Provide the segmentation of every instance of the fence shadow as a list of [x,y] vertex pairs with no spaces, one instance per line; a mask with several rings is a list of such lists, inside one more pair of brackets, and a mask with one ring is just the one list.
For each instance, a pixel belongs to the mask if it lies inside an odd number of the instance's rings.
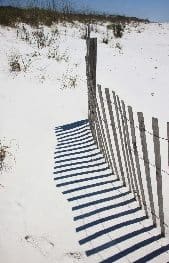
[[[94,143],[87,119],[76,122],[61,126],[55,128],[55,133],[58,141],[54,155],[54,180],[72,207],[72,214],[75,225],[75,229],[79,237],[79,243],[84,246],[87,256],[93,257],[93,262],[116,262],[124,257],[124,262],[137,262],[141,263],[159,257],[160,262],[167,262],[169,245],[160,240],[161,236],[158,229],[154,228],[151,220],[146,218],[144,211],[140,209],[138,204],[133,195],[129,191],[127,187],[124,187],[121,181],[117,180],[116,175],[112,174],[103,156]],[[162,257],[162,261],[160,261],[160,257]]]

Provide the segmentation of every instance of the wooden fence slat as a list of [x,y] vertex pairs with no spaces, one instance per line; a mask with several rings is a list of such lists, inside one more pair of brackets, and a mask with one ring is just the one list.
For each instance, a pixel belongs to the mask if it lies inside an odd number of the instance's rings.
[[100,102],[101,107],[104,121],[106,131],[108,142],[109,147],[112,161],[111,163],[112,169],[116,175],[118,175],[118,171],[117,169],[115,157],[112,145],[109,129],[106,113],[104,103],[103,96],[101,88],[101,85],[98,85],[98,91]]
[[132,171],[132,174],[134,179],[135,189],[138,199],[139,204],[140,208],[142,206],[141,201],[140,194],[138,186],[138,182],[137,181],[135,169],[133,157],[131,149],[130,137],[129,135],[128,124],[126,112],[124,101],[122,99],[121,104],[122,102],[122,107],[124,119],[125,128],[126,134],[127,144],[129,155]]
[[131,187],[135,198],[136,200],[137,195],[136,197],[136,193],[133,179],[132,171],[131,167],[129,154],[127,144],[126,130],[124,117],[123,114],[120,101],[119,97],[116,95],[118,106],[119,112],[120,112],[122,127],[124,142],[125,149],[127,160],[128,167],[129,171],[130,179]]
[[114,172],[114,168],[113,168],[109,152],[109,148],[106,138],[106,133],[104,129],[104,119],[103,121],[102,116],[101,111],[102,113],[102,107],[100,110],[99,104],[97,99],[97,107],[99,122],[101,123],[102,135],[104,143],[105,149],[106,161],[113,172]]
[[98,140],[98,146],[100,150],[103,155],[105,154],[105,150],[102,138],[102,136],[99,123],[98,120],[97,113],[96,116],[96,125]]
[[111,123],[112,130],[113,132],[114,139],[117,155],[118,160],[121,174],[122,179],[124,187],[125,186],[126,186],[125,178],[124,173],[121,157],[119,146],[117,134],[115,124],[114,116],[112,108],[112,105],[110,97],[109,89],[107,87],[105,90],[107,103],[108,105],[109,114]]
[[123,134],[120,121],[120,109],[117,104],[118,104],[118,102],[119,98],[117,98],[114,91],[112,91],[114,102],[116,114],[117,119],[118,127],[120,138],[121,145],[124,161],[125,166],[126,170],[128,183],[129,186],[129,190],[131,193],[132,189],[132,188],[130,176],[128,165],[126,153],[125,148],[125,144],[123,136]]
[[101,129],[100,123],[98,115],[99,115],[97,110],[97,118],[96,116],[97,120],[97,126],[99,130],[99,133],[100,143],[102,146],[102,151],[101,151],[107,163],[109,164],[109,162],[106,150],[105,143],[104,145],[103,133]]
[[142,148],[144,164],[146,177],[148,192],[150,204],[151,213],[153,222],[153,225],[156,226],[156,220],[154,204],[153,195],[151,179],[150,175],[150,171],[149,162],[147,146],[145,130],[144,117],[142,112],[138,112],[137,114],[138,118],[140,134]]
[[100,138],[100,136],[97,123],[97,117],[95,120],[95,131],[96,139],[95,144],[96,142],[96,147],[99,149],[101,149]]
[[131,106],[128,106],[128,110],[129,116],[130,126],[132,142],[134,154],[136,167],[138,179],[140,187],[142,199],[142,201],[146,216],[148,219],[148,211],[146,201],[142,179],[140,166],[138,152],[137,147],[137,143],[135,129],[134,119],[133,115],[133,111]]
[[95,123],[95,127],[94,125],[96,132],[96,143],[99,148],[104,156],[105,153],[105,151],[104,144],[102,138],[102,134],[98,118],[97,105],[97,100],[96,102],[96,108]]
[[161,234],[164,238],[165,234],[164,219],[163,203],[162,186],[162,182],[161,165],[161,160],[160,147],[159,132],[158,119],[156,118],[152,118],[153,139],[154,145],[155,162],[156,168],[156,173],[157,187],[158,203],[159,209],[159,213],[161,232]]
[[[97,111],[96,116],[96,126],[98,137],[98,142],[99,148],[101,152],[107,161],[106,157],[107,158],[108,157],[104,155],[106,155],[106,151],[103,140],[102,136],[102,132],[100,126],[100,124],[98,118],[98,111]],[[97,110],[97,107],[96,109]]]
[[103,131],[101,125],[102,125],[101,123],[100,112],[98,107],[97,98],[95,101],[96,110],[95,119],[95,123],[96,131],[98,128],[98,143],[101,147],[101,149],[100,149],[108,164],[109,164],[108,155],[107,157],[106,147],[104,142],[104,138]]
[[168,146],[168,167],[169,165],[169,122],[167,122],[167,132]]
[[[111,167],[110,159],[111,159],[109,154],[108,145],[106,139],[105,132],[103,126],[101,115],[100,111],[97,100],[96,103],[97,111],[98,115],[98,119],[99,123],[102,136],[102,139],[105,150],[104,153],[105,153],[104,156],[107,162],[109,167]],[[114,170],[111,171],[114,173]]]

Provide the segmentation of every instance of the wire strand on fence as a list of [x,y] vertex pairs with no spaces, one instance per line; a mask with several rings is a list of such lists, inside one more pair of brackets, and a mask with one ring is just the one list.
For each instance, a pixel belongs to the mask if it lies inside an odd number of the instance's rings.
[[[155,216],[158,220],[160,219],[159,216],[158,216],[154,213],[152,213],[151,208],[145,204],[145,205],[149,211],[150,213],[151,214]],[[152,162],[147,162],[147,165],[148,163],[151,167],[156,168],[155,164],[151,163]],[[141,161],[144,161],[143,157],[141,157],[140,153],[138,156]],[[169,173],[168,173],[164,170],[163,169],[161,170],[164,174],[165,173],[169,175]],[[169,227],[169,225],[168,224],[164,222],[164,224],[168,229]],[[134,153],[134,150],[130,149],[133,153]],[[104,121],[103,118],[102,121]],[[119,191],[120,193],[120,190]]]
[[[158,220],[160,219],[159,216],[158,216],[154,213],[152,213],[151,208],[145,204],[145,205],[149,211],[150,213],[151,214],[155,216]],[[151,167],[156,168],[155,164],[151,163],[152,162],[147,162],[147,165],[148,163]],[[139,154],[138,156],[141,161],[144,161],[143,157]],[[168,174],[169,176],[169,173],[168,173],[164,170],[162,168],[162,172]],[[168,224],[164,222],[164,225],[167,227],[169,227],[169,225]],[[130,149],[133,153],[134,153],[134,150]],[[104,119],[101,120],[104,122]],[[119,190],[118,190],[119,192],[121,191]]]
[[[165,141],[169,143],[169,139],[167,138],[155,135],[153,135],[153,133],[146,129],[143,130],[148,134],[152,136],[154,136],[158,138],[163,141]],[[130,124],[130,120],[128,118],[124,118],[129,122]],[[139,126],[135,125],[135,128],[138,129],[139,129]],[[115,105],[113,101],[112,103],[114,105]],[[119,108],[118,107],[118,109],[119,109]]]
[[[147,162],[151,167],[156,168],[155,164],[151,163],[152,162]],[[168,175],[169,175],[169,174],[166,170],[163,169],[161,170],[163,174],[164,173]],[[142,159],[141,155],[139,155],[139,160],[140,158],[143,162],[143,157]],[[105,122],[103,118],[100,119],[104,122]],[[118,130],[119,128],[116,126],[115,128]],[[131,150],[134,154],[134,150],[131,149]],[[112,123],[108,122],[109,125]],[[136,126],[135,125],[135,127],[136,127]]]
[[[145,129],[144,128],[144,132],[148,133],[150,135],[160,139],[163,140],[167,141],[169,144],[169,140],[163,137],[158,136],[154,135],[153,134],[153,133]],[[156,168],[155,164],[151,163],[152,162],[147,162],[151,167]],[[163,169],[160,171],[164,174],[165,174],[169,175],[169,173],[164,169]],[[127,120],[130,124],[130,120],[125,116],[122,116]],[[134,127],[139,130],[139,126],[135,125]],[[143,158],[139,155],[139,160],[140,158],[143,162]],[[102,117],[101,119],[105,124],[105,121]],[[117,125],[116,127],[115,127],[117,131],[118,129]],[[116,105],[114,104],[116,103],[112,102],[113,105]],[[109,125],[112,125],[110,124],[112,123],[108,122]],[[120,110],[119,107],[118,110]],[[97,95],[96,98],[97,100]],[[134,152],[133,149],[132,151]]]

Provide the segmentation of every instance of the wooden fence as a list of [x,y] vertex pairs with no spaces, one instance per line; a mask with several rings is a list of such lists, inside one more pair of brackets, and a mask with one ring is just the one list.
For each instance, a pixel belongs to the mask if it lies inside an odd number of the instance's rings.
[[[109,89],[102,89],[100,85],[96,86],[96,74],[97,52],[97,38],[90,38],[90,30],[88,27],[86,43],[87,44],[86,69],[88,92],[88,117],[90,126],[94,141],[104,156],[107,163],[113,174],[117,176],[117,179],[122,180],[123,185],[128,187],[130,192],[133,193],[135,200],[137,200],[140,208],[144,209],[146,217],[151,217],[154,226],[157,226],[157,217],[159,220],[161,231],[161,236],[165,236],[165,229],[163,203],[162,184],[162,180],[161,161],[158,119],[152,117],[152,133],[154,152],[156,175],[156,181],[155,179],[158,208],[158,216],[155,212],[155,205],[152,185],[152,181],[147,142],[144,118],[142,111],[137,113],[138,128],[138,133],[136,136],[136,126],[135,124],[133,110],[131,106],[126,106],[124,101],[120,100],[118,96],[115,92],[110,92]],[[140,158],[138,147],[138,143],[140,146],[142,157],[142,165],[143,169],[141,169]],[[168,124],[168,138],[169,140],[169,122]],[[145,181],[143,183],[143,176]]]

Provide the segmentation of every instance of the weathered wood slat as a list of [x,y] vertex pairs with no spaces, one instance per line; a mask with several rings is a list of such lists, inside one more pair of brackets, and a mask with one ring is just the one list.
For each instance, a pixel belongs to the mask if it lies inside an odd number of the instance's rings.
[[100,149],[108,164],[109,164],[109,163],[106,147],[105,145],[103,132],[102,127],[101,119],[100,115],[100,111],[98,107],[97,98],[95,101],[96,112],[94,122],[95,122],[95,126],[91,127],[91,133],[93,127],[97,129],[95,130],[98,130],[98,138],[96,135],[96,140],[97,140],[96,144],[98,145],[98,143],[101,147]]
[[141,195],[142,199],[142,203],[145,211],[146,217],[148,217],[148,211],[146,201],[142,179],[140,166],[138,152],[137,147],[137,143],[135,129],[134,119],[133,115],[133,111],[131,106],[128,106],[128,110],[129,116],[130,126],[132,142],[134,154],[136,167],[138,179],[140,187]]
[[102,137],[101,129],[99,123],[97,113],[96,115],[96,125],[97,131],[98,141],[98,145],[100,150],[103,155],[104,157],[105,155],[105,149]]
[[116,175],[118,175],[118,171],[117,169],[115,157],[114,152],[112,145],[109,129],[106,113],[104,103],[103,96],[102,92],[101,87],[102,86],[98,85],[98,92],[101,106],[103,117],[104,122],[107,135],[108,143],[110,151],[111,157],[111,163],[112,169]]
[[[99,107],[97,101],[96,102],[96,106],[97,110],[98,118],[99,123],[102,136],[103,143],[105,151],[104,152],[104,156],[109,166],[110,167],[111,167],[110,158],[111,160],[108,148],[108,145],[106,139],[105,132],[103,126],[101,115]],[[112,172],[114,172],[113,170]]]
[[136,200],[136,193],[134,183],[132,172],[130,160],[127,144],[127,141],[126,130],[124,118],[121,106],[120,100],[118,96],[116,96],[117,100],[118,108],[120,113],[122,126],[123,136],[125,149],[127,161],[128,168],[129,172],[131,187],[133,193]]
[[120,108],[118,106],[119,102],[119,98],[117,97],[116,96],[114,91],[112,91],[114,102],[116,114],[117,119],[118,127],[120,138],[121,145],[123,156],[125,167],[126,170],[128,183],[129,187],[129,190],[131,193],[132,189],[132,188],[130,176],[128,165],[126,153],[125,148],[125,144],[123,136],[122,128],[121,128],[122,126],[120,122]]
[[124,118],[125,130],[126,132],[127,146],[129,154],[129,155],[131,166],[133,178],[134,179],[135,189],[137,196],[140,208],[142,206],[141,203],[141,201],[139,189],[137,180],[136,175],[134,163],[132,152],[131,150],[131,146],[129,133],[128,124],[126,112],[124,101],[121,101],[122,105],[123,114]]
[[[95,121],[95,126],[91,126],[93,127],[90,126],[91,132],[92,132],[92,128],[94,127],[95,128],[96,136],[96,145],[99,146],[100,149],[103,155],[105,156],[105,149],[102,136],[102,133],[99,120],[98,117],[99,119],[98,115],[97,102],[95,99],[96,112],[95,117],[94,123]],[[91,121],[92,120],[89,120],[89,124]]]
[[142,148],[144,164],[146,177],[148,192],[150,204],[151,213],[153,222],[153,225],[156,226],[156,218],[154,204],[153,195],[151,179],[150,174],[149,160],[148,156],[148,152],[146,138],[145,130],[144,117],[142,112],[138,112],[137,114],[138,118],[140,134]]
[[104,145],[103,133],[101,129],[100,123],[98,115],[99,115],[97,110],[97,118],[96,116],[97,120],[97,126],[99,130],[99,134],[100,142],[102,146],[101,147],[101,151],[107,163],[109,164],[109,162],[106,150],[105,143]]
[[109,89],[106,88],[105,90],[107,103],[108,105],[109,114],[111,123],[111,125],[113,133],[114,139],[117,155],[118,160],[121,174],[122,179],[124,187],[125,186],[126,186],[125,178],[124,173],[123,166],[121,158],[121,156],[120,152],[118,139],[116,130],[114,116],[112,108],[112,105],[110,97]]
[[155,162],[156,168],[156,173],[157,187],[158,203],[159,209],[159,213],[161,232],[161,234],[164,238],[165,234],[164,219],[163,201],[162,186],[162,182],[161,165],[161,160],[160,147],[159,132],[158,119],[156,118],[152,118],[153,139],[154,145]]

